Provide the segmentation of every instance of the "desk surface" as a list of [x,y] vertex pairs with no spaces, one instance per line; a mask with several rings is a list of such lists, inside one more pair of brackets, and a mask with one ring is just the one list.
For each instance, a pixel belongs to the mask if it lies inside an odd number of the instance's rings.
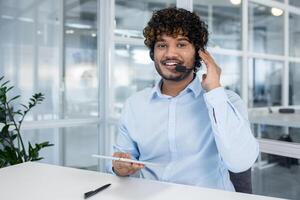
[[0,170],[0,181],[1,199],[10,200],[83,200],[83,193],[94,189],[108,183],[112,184],[109,188],[88,199],[91,200],[99,199],[106,200],[130,200],[137,199],[166,200],[187,199],[191,200],[196,199],[207,199],[212,200],[216,199],[229,200],[239,199],[250,200],[265,200],[274,198],[223,191],[183,185],[166,183],[134,178],[123,178],[112,175],[97,172],[37,163],[29,162],[1,169]]

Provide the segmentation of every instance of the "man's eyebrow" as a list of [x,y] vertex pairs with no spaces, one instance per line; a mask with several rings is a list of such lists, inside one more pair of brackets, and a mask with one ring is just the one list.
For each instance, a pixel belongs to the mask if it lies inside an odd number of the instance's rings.
[[192,42],[188,39],[190,38],[185,37],[181,37],[177,39],[179,40],[177,41],[186,41],[190,43]]
[[158,42],[165,42],[165,40],[161,38],[159,38],[155,41]]

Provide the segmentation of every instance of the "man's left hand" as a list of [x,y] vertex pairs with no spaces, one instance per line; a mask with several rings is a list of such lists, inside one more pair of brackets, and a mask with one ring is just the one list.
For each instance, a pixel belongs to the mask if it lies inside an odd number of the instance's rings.
[[199,55],[205,64],[207,68],[207,74],[203,74],[202,79],[202,83],[201,81],[202,88],[206,90],[206,92],[207,92],[221,86],[220,82],[221,68],[217,65],[212,57],[208,51],[204,50],[199,50]]

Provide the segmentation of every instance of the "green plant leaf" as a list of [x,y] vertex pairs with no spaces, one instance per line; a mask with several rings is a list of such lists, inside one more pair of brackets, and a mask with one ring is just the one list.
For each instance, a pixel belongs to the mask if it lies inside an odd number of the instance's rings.
[[5,91],[7,92],[14,88],[14,86],[12,86],[10,87]]
[[[0,92],[0,123],[5,124],[1,129],[0,136],[0,168],[4,166],[11,165],[31,160],[34,161],[43,159],[43,157],[39,157],[39,151],[43,148],[48,147],[54,145],[47,142],[38,143],[33,146],[29,141],[27,146],[29,147],[25,148],[22,137],[20,131],[21,125],[27,113],[35,106],[40,103],[45,99],[43,93],[37,93],[33,94],[29,100],[27,105],[19,104],[24,108],[15,110],[9,103],[15,100],[21,96],[17,95],[10,99],[9,99],[6,93],[14,88],[14,86],[8,86],[9,81],[4,81],[4,75],[0,79],[1,83]],[[18,147],[14,144],[16,139],[18,139]],[[10,128],[14,128],[13,130]]]
[[6,118],[6,112],[1,106],[0,108],[0,123],[2,123],[6,124],[7,123]]
[[0,149],[0,168],[4,167],[8,165],[8,162],[6,158],[7,157],[5,152],[4,151]]
[[6,84],[10,82],[8,81],[4,82],[1,86],[2,87],[6,85]]
[[29,108],[25,105],[23,104],[19,104],[22,106],[26,109],[27,109]]
[[12,140],[14,141],[18,136],[18,134],[12,134],[11,137]]
[[0,133],[3,137],[5,137],[9,138],[9,130],[8,132],[9,128],[9,125],[5,125],[2,129]]
[[39,151],[40,149],[37,145],[34,147],[33,148],[30,142],[28,142],[29,148],[28,154],[29,156],[29,160],[35,160],[37,159],[39,155]]
[[14,97],[8,101],[8,103],[11,102],[16,99],[20,97],[22,95],[18,95]]
[[22,162],[22,159],[18,157],[16,152],[17,152],[15,148],[14,147],[6,146],[5,147],[3,153],[4,158],[6,159],[8,163],[12,165],[17,164]]
[[6,166],[5,161],[4,159],[0,159],[0,168],[5,167]]
[[28,143],[29,149],[28,153],[29,155],[29,160],[34,161],[40,160],[44,158],[40,157],[39,156],[39,151],[43,148],[51,146],[53,146],[53,144],[48,143],[50,142],[37,143],[36,142],[35,147],[32,147],[31,143],[30,142]]
[[55,144],[52,144],[47,141],[47,142],[40,143],[39,146],[42,148],[52,146]]
[[0,88],[0,102],[3,104],[7,103],[6,102],[7,96],[6,98],[6,93],[5,88]]
[[16,110],[18,111],[13,112],[14,114],[23,116],[23,114],[21,110]]

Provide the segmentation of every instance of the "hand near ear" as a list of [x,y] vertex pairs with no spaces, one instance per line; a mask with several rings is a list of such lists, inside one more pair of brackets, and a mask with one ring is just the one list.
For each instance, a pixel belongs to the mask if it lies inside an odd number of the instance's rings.
[[212,57],[208,51],[204,50],[199,50],[199,55],[203,61],[207,68],[207,74],[203,74],[202,79],[202,83],[201,81],[202,88],[206,90],[207,92],[211,90],[221,86],[220,82],[221,68],[217,65]]

